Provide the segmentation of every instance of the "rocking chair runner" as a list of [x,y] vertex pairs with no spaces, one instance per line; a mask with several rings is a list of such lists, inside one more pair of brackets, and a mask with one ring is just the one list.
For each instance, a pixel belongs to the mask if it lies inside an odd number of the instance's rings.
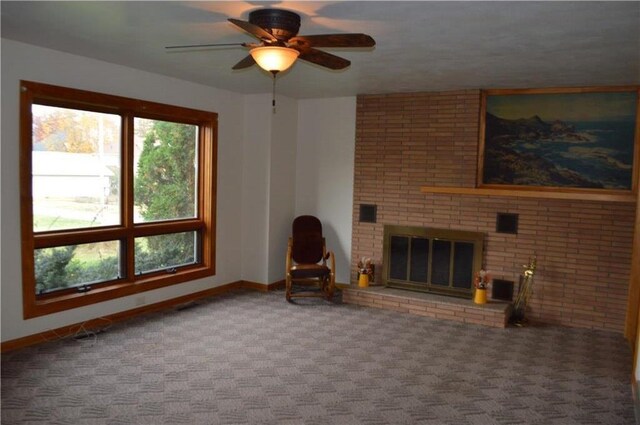
[[[292,297],[302,297],[319,296],[331,301],[335,288],[335,257],[331,251],[327,252],[325,239],[322,234],[322,226],[320,220],[314,216],[304,215],[294,219],[292,227],[292,235],[289,239],[286,261],[286,299],[290,302]],[[319,291],[313,291],[293,292],[293,283],[320,288]],[[330,266],[326,266],[328,259]]]

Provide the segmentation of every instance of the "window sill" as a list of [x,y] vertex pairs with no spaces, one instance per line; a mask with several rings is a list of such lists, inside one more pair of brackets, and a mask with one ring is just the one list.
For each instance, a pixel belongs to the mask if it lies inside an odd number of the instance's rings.
[[157,289],[214,275],[215,271],[212,267],[201,266],[173,274],[168,276],[164,274],[151,276],[147,278],[138,279],[134,282],[117,282],[111,285],[96,288],[86,292],[75,292],[57,296],[51,294],[36,298],[35,302],[24,309],[24,319],[29,319],[76,308],[94,304]]

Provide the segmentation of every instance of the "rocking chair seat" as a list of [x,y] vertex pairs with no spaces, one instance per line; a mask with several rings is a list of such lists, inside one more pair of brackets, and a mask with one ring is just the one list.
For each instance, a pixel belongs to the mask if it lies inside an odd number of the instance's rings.
[[329,275],[332,271],[327,266],[316,264],[297,264],[299,265],[292,266],[290,270],[291,277],[295,279],[313,278],[324,277]]

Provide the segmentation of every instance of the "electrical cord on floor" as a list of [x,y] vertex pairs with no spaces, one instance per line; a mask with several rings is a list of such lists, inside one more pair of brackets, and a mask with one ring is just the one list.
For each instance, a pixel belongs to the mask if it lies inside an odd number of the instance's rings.
[[[97,340],[97,335],[106,332],[113,324],[112,320],[102,317],[94,319],[81,323],[79,327],[74,331],[70,331],[65,334],[60,334],[52,329],[49,332],[56,336],[53,338],[47,338],[43,333],[42,338],[45,342],[51,342],[69,338],[71,338],[76,341],[83,342],[88,340],[92,342],[92,346]],[[103,321],[107,323],[104,326],[100,327],[93,323],[92,329],[87,329],[87,324],[96,321]]]
[[97,334],[101,332],[100,330],[94,331],[86,329],[83,323],[75,333],[72,338],[76,341],[81,342],[90,341],[92,346],[97,340]]

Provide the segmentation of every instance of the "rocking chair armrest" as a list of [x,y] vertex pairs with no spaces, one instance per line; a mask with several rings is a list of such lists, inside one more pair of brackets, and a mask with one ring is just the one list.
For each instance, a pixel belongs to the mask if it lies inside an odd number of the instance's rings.
[[332,275],[335,271],[335,256],[333,252],[329,250],[324,258],[326,260],[330,260],[330,264],[329,268],[330,268]]

